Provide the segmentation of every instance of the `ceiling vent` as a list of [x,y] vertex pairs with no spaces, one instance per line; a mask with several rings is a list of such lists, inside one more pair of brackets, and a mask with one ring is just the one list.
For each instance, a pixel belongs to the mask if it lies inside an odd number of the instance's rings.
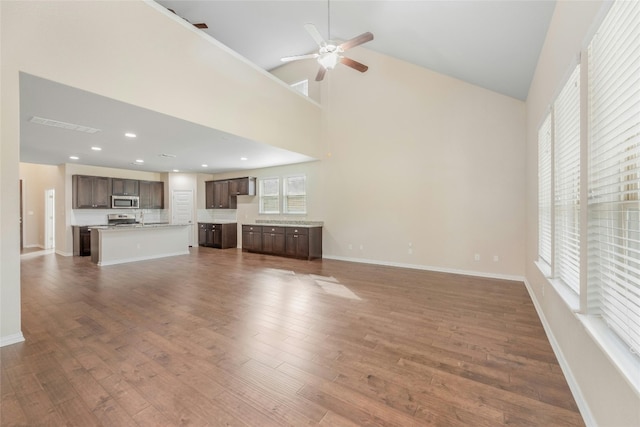
[[33,123],[54,127],[82,132],[93,134],[100,131],[100,129],[93,128],[91,127],[73,124],[50,119],[33,116],[29,121]]

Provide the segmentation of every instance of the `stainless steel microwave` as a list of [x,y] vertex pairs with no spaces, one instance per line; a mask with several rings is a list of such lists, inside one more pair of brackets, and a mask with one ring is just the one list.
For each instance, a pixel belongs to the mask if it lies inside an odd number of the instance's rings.
[[139,208],[139,196],[121,196],[113,195],[111,199],[111,207],[116,208],[135,209]]

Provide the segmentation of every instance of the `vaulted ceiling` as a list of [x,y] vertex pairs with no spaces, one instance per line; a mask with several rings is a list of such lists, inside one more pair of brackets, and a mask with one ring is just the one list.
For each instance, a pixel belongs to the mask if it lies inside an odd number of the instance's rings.
[[373,1],[334,0],[329,2],[312,0],[295,1],[269,0],[254,1],[156,0],[160,4],[171,9],[192,23],[206,23],[208,27],[205,32],[267,71],[281,65],[280,57],[313,52],[318,47],[302,26],[306,23],[313,23],[325,38],[329,38],[329,19],[331,39],[347,40],[367,31],[373,32],[375,39],[364,46],[368,48],[521,100],[525,101],[556,1],[539,0],[405,1],[401,0]]

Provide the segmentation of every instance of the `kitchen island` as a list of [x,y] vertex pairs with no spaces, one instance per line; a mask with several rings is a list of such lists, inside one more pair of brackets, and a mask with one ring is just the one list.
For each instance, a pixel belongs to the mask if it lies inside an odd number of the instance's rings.
[[105,226],[91,227],[91,260],[99,266],[104,266],[138,261],[189,254],[189,238],[190,224],[148,224],[144,225],[118,226]]

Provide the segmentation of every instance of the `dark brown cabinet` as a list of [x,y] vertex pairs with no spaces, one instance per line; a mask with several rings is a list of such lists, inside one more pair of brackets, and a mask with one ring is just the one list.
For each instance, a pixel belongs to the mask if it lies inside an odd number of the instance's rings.
[[310,260],[318,258],[322,258],[322,226],[306,226],[302,227],[286,225],[287,226],[255,225],[242,225],[242,251],[257,252],[267,254],[285,256]]
[[262,226],[243,225],[242,230],[242,245],[243,251],[260,252],[262,251]]
[[286,252],[287,256],[299,258],[308,258],[309,254],[309,247],[308,228],[294,228],[288,227],[285,234],[286,248]]
[[142,209],[164,209],[164,183],[160,181],[139,181],[140,207]]
[[256,196],[256,177],[245,177],[243,178],[235,178],[229,180],[229,193],[232,197],[234,196],[243,195]]
[[109,178],[104,177],[77,175],[72,175],[72,209],[93,209],[100,208],[104,209],[110,207]]
[[198,223],[198,228],[199,246],[203,246],[224,249],[237,247],[237,223],[227,223],[223,224],[213,223]]
[[118,178],[112,178],[112,195],[133,196],[139,196],[139,181],[137,180]]
[[205,204],[207,209],[236,209],[236,199],[229,196],[229,181],[207,181],[206,183]]
[[255,187],[256,181],[256,177],[247,177],[243,178],[237,178],[225,180],[205,181],[205,209],[237,209],[237,196],[242,195],[254,196],[256,193]]
[[284,227],[262,226],[262,252],[267,254],[282,255],[286,255],[285,248],[285,238]]
[[74,256],[91,256],[91,234],[89,226],[72,226],[73,242],[73,252]]

